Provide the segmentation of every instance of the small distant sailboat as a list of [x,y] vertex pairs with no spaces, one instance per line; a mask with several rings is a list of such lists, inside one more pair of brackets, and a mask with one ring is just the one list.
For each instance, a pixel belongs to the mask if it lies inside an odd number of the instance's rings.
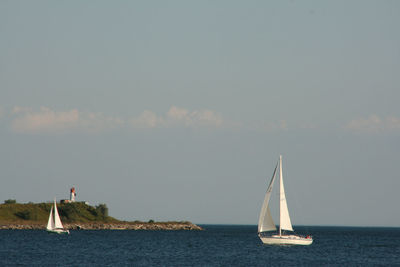
[[[69,234],[69,230],[65,229],[63,226],[59,215],[58,212],[56,204],[56,200],[54,200],[54,206],[51,207],[50,215],[49,216],[48,223],[46,229],[48,232],[60,234]],[[54,209],[54,214],[53,212]]]
[[[260,213],[258,225],[258,234],[261,240],[264,244],[277,245],[308,245],[312,244],[313,240],[311,236],[306,236],[306,237],[294,234],[289,234],[283,233],[284,230],[289,231],[294,231],[292,226],[288,210],[286,198],[284,190],[282,170],[282,156],[280,156],[279,161],[276,166],[271,180],[266,193],[262,207]],[[277,234],[269,234],[266,232],[276,231],[277,229],[270,212],[269,203],[273,186],[276,176],[278,166],[279,164],[280,184],[280,200],[279,209],[280,217],[279,230]]]

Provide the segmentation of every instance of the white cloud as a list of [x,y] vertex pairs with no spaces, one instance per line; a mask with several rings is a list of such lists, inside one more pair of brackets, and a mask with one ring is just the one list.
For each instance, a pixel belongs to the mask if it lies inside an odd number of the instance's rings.
[[199,111],[195,111],[188,115],[192,118],[191,122],[200,126],[201,125],[205,125],[217,127],[222,126],[223,121],[221,115],[218,114],[213,111],[209,110],[203,110]]
[[179,126],[195,128],[202,127],[218,127],[222,126],[223,122],[222,116],[214,111],[210,110],[200,110],[190,111],[186,109],[172,106],[164,116],[157,116],[154,112],[150,111],[145,111],[138,117],[134,118],[130,121],[132,126],[136,128],[143,128],[166,127],[179,127]]
[[381,118],[376,115],[372,115],[367,118],[361,118],[353,120],[349,122],[345,125],[345,128],[352,131],[357,132],[378,133],[382,132],[399,131],[400,129],[400,118],[392,117]]
[[135,128],[153,128],[158,127],[161,125],[163,125],[163,119],[157,116],[154,112],[146,110],[142,113],[142,114],[137,117],[130,120],[130,124]]
[[81,112],[76,109],[74,109],[67,111],[54,111],[46,107],[41,107],[39,111],[33,111],[29,108],[19,107],[14,107],[12,113],[16,115],[16,117],[12,122],[11,127],[13,131],[20,133],[59,133],[82,132],[97,132],[116,127],[123,124],[123,120],[103,115],[102,113],[95,113]]
[[32,109],[28,107],[14,106],[11,112],[13,114],[15,114],[27,112],[31,112],[32,110]]
[[80,128],[86,131],[91,132],[99,132],[111,129],[114,129],[123,126],[125,122],[123,119],[116,117],[107,116],[102,113],[98,112],[96,113],[92,112],[89,112],[85,113],[81,113],[79,127]]
[[174,106],[173,105],[167,113],[167,118],[171,121],[176,121],[187,122],[189,119],[190,121],[189,111],[185,109]]
[[173,105],[167,113],[167,121],[170,126],[177,123],[189,127],[193,127],[210,126],[217,127],[221,126],[223,121],[221,116],[215,112],[210,110],[201,110],[197,111],[197,110],[191,112],[185,109],[174,106]]
[[103,113],[84,112],[74,109],[63,111],[56,111],[46,107],[41,107],[38,112],[28,107],[15,106],[11,112],[12,119],[11,124],[11,128],[14,132],[34,134],[36,133],[57,134],[80,132],[96,133],[129,125],[135,129],[146,128],[188,127],[192,128],[205,127],[218,127],[222,126],[223,122],[221,115],[211,110],[198,110],[190,111],[186,109],[173,106],[162,116],[156,115],[153,111],[145,110],[140,115],[128,120],[126,124],[124,119],[104,115]]

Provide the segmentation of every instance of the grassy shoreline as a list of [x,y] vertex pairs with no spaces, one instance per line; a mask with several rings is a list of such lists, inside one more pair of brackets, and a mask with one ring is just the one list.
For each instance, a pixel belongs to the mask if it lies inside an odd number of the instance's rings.
[[[121,221],[108,215],[108,208],[104,203],[97,206],[91,206],[81,202],[75,202],[73,203],[63,203],[57,204],[59,213],[62,221],[65,228],[72,230],[151,230],[202,230],[202,228],[188,221],[155,222],[151,220],[149,222],[133,221],[135,222]],[[54,203],[9,203],[7,204],[0,204],[0,229],[10,229],[14,230],[23,229],[45,229],[51,207]]]

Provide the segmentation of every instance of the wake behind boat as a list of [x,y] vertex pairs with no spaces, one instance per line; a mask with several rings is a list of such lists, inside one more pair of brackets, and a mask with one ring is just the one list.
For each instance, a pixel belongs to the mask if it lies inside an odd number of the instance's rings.
[[[264,244],[283,245],[308,245],[312,244],[313,240],[311,236],[306,236],[306,237],[294,234],[286,234],[281,231],[284,230],[294,232],[291,222],[288,210],[286,198],[284,190],[282,170],[282,156],[280,156],[279,161],[275,168],[272,178],[268,187],[260,213],[258,227],[258,234],[261,240]],[[279,232],[276,234],[271,234],[267,232],[269,232],[277,230],[276,226],[273,220],[270,212],[269,203],[273,186],[276,176],[277,168],[279,164],[280,184],[280,198],[279,211],[280,215]]]
[[[65,234],[69,234],[69,230],[65,229],[63,226],[59,215],[58,212],[56,204],[56,200],[54,200],[54,206],[51,207],[51,209],[46,230],[50,233]],[[53,212],[54,209],[54,214]]]

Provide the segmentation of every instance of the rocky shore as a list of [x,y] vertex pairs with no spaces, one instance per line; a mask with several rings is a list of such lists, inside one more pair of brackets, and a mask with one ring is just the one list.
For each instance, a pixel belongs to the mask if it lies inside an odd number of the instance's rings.
[[[82,223],[64,224],[64,228],[71,230],[203,230],[202,228],[192,223],[188,222],[155,222],[151,223],[141,222],[124,222],[120,223]],[[0,224],[0,229],[6,230],[35,230],[40,229],[44,230],[47,226],[43,224],[33,223],[18,224],[18,223]]]

